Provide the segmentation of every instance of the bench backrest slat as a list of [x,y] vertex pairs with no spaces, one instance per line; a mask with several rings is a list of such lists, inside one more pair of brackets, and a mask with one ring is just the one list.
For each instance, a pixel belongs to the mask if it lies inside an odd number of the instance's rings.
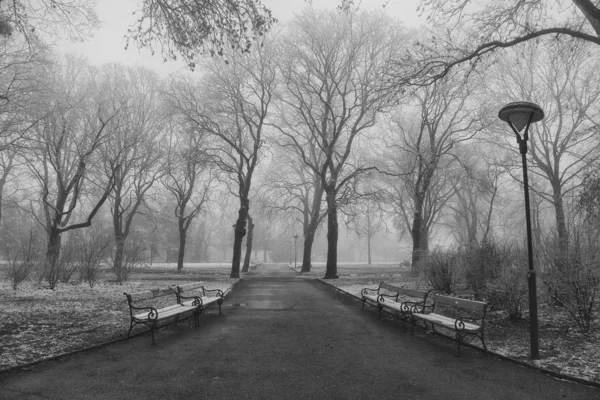
[[478,301],[464,299],[436,294],[433,297],[434,303],[452,306],[474,311],[477,312],[484,313],[487,307],[487,303]]
[[128,294],[133,302],[147,300],[170,295],[174,295],[176,293],[174,288],[170,287],[166,288],[151,289],[134,293]]
[[200,282],[194,282],[189,284],[179,285],[177,286],[177,290],[181,293],[182,293],[194,290],[200,290],[204,291],[204,284]]
[[381,282],[380,286],[380,290],[384,289],[388,291],[397,293],[404,296],[418,298],[424,298],[428,292],[415,289],[411,289],[397,286]]

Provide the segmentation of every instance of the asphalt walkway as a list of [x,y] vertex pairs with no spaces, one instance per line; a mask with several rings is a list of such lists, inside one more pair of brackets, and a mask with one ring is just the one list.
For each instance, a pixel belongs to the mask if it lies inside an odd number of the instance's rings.
[[404,332],[394,321],[378,320],[375,310],[361,310],[359,301],[338,292],[319,281],[297,277],[288,267],[263,265],[243,278],[225,299],[222,316],[212,310],[201,318],[201,327],[195,328],[186,323],[160,331],[157,335],[158,344],[152,347],[148,335],[36,366],[30,371],[18,371],[0,374],[0,399],[318,399],[471,399],[600,399],[600,391],[592,387],[558,380],[533,370],[504,361],[470,348],[463,348],[461,358],[454,357],[455,345],[449,341],[419,333],[414,336]]

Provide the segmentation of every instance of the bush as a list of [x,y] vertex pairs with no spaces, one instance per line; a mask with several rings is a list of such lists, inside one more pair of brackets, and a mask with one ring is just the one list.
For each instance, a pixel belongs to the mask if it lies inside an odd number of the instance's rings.
[[425,256],[419,263],[419,268],[423,273],[428,283],[432,289],[448,294],[452,294],[455,290],[460,280],[459,262],[458,252],[454,250],[450,250],[444,251],[436,249]]
[[486,298],[491,310],[507,310],[511,319],[518,320],[523,317],[523,313],[528,301],[527,273],[528,269],[526,250],[519,248],[512,249],[505,247],[502,252],[504,256],[500,259],[503,261],[497,265],[498,269],[493,280],[487,283],[487,291]]
[[480,243],[476,243],[463,247],[460,252],[465,273],[465,277],[467,288],[473,292],[475,300],[483,300],[488,293],[488,285],[492,282],[499,276],[500,271],[502,271],[506,256],[506,249],[501,248],[493,242],[487,240]]
[[21,247],[13,258],[8,258],[8,267],[7,276],[14,291],[18,289],[19,284],[28,279],[31,272],[39,263],[40,258],[39,253],[30,240],[30,243],[26,246]]
[[543,249],[544,269],[541,274],[541,278],[549,296],[559,305],[565,308],[571,318],[577,325],[582,332],[589,332],[593,321],[595,299],[600,283],[600,272],[598,266],[600,259],[599,232],[589,227],[573,226],[567,241],[556,238],[548,240]]
[[82,243],[78,252],[77,259],[79,266],[79,274],[81,280],[88,283],[92,289],[102,276],[101,264],[102,262],[108,254],[110,250],[112,242],[112,238],[107,235],[101,235],[100,233],[92,232]]
[[111,253],[112,268],[116,276],[117,283],[121,284],[128,280],[130,274],[133,270],[141,265],[145,260],[143,256],[146,250],[140,241],[135,241],[133,242],[126,242],[124,250],[122,262],[120,266],[116,268],[114,261],[114,253]]

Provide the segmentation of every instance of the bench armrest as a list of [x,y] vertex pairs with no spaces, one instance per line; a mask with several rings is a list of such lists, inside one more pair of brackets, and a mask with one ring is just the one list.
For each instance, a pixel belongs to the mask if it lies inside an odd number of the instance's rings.
[[430,312],[432,312],[433,308],[433,305],[427,305],[423,303],[425,302],[405,302],[402,304],[407,306],[409,313],[419,313],[424,314]]
[[178,303],[181,305],[183,300],[193,300],[192,305],[194,306],[201,307],[203,302],[202,303],[202,298],[197,296],[186,296],[178,295]]
[[379,288],[363,288],[361,291],[361,295],[377,295],[379,292]]
[[208,292],[216,292],[216,295],[213,297],[218,297],[222,298],[224,295],[223,291],[219,289],[206,289],[205,287],[204,291],[205,293]]
[[130,311],[132,319],[133,317],[133,311],[139,311],[148,310],[148,313],[147,318],[150,320],[157,320],[158,316],[158,312],[156,308],[154,307],[136,307],[130,304]]
[[455,322],[455,329],[458,330],[465,330],[465,322],[474,324],[479,325],[482,329],[483,327],[484,317],[480,318],[458,317]]

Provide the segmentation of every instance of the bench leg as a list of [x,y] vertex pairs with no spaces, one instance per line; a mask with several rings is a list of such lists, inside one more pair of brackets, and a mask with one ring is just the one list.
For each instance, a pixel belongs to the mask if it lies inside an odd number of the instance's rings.
[[131,320],[130,323],[130,327],[127,335],[127,339],[131,338],[130,337],[130,333],[131,335],[132,330],[134,323],[133,325],[133,320]]
[[362,310],[364,310],[364,309],[366,298],[362,298]]
[[457,343],[457,350],[455,355],[458,357],[460,357],[461,356],[460,351],[463,337],[465,336],[463,335],[458,332],[456,332],[455,336]]
[[152,323],[151,327],[152,341],[152,345],[156,345],[155,337],[155,333],[156,323]]
[[222,314],[221,308],[222,300],[220,301],[218,301],[219,313],[220,314]]
[[378,311],[379,309],[378,315],[378,319],[381,319],[382,309],[383,309],[381,305],[379,303],[378,305]]

